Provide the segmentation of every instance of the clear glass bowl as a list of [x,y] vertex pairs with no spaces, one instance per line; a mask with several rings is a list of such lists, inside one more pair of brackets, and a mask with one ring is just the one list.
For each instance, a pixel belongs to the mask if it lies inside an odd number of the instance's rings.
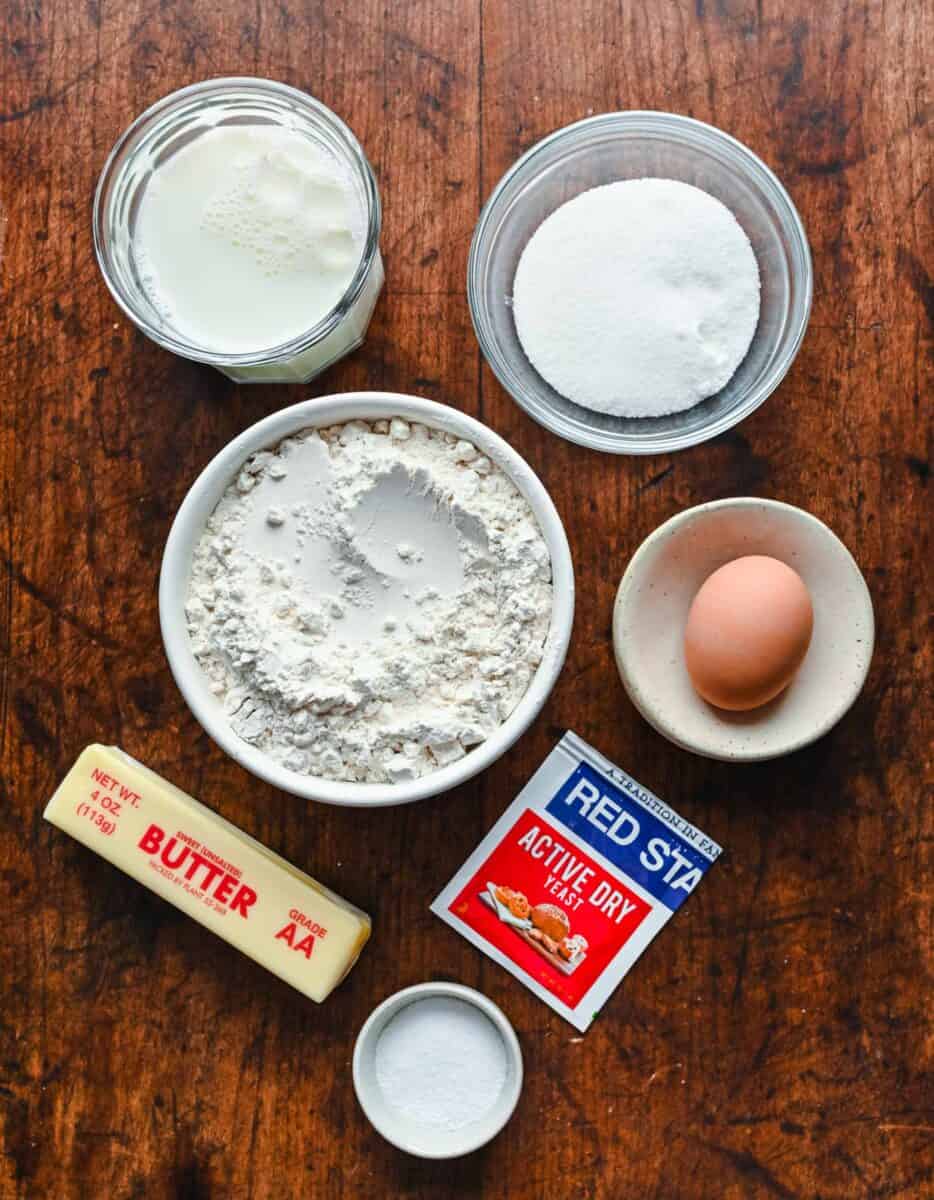
[[[804,228],[790,197],[772,171],[743,144],[712,126],[675,114],[635,111],[599,115],[555,131],[524,154],[501,179],[480,215],[471,246],[468,269],[468,298],[475,330],[484,356],[504,387],[531,416],[554,433],[585,446],[620,454],[654,454],[682,449],[716,436],[739,422],[764,402],[786,374],[803,338],[810,312],[812,293],[812,263]],[[725,388],[689,410],[656,418],[621,418],[588,410],[559,395],[532,367],[519,343],[512,312],[512,286],[519,258],[532,233],[553,210],[585,190],[618,180],[645,177],[669,178],[693,184],[719,199],[734,213],[752,243],[760,270],[761,306],[757,329],[746,357]]]
[[[385,276],[378,246],[382,210],[374,174],[355,136],[333,112],[306,93],[273,81],[249,77],[211,79],[169,94],[141,114],[118,139],[102,170],[94,199],[93,228],[96,255],[107,286],[127,317],[160,346],[186,358],[211,364],[237,382],[306,382],[362,343]],[[303,133],[348,165],[366,212],[366,230],[361,259],[341,302],[299,337],[251,353],[226,354],[192,343],[163,320],[142,285],[133,242],[139,205],[152,175],[175,153],[215,126],[277,124]]]

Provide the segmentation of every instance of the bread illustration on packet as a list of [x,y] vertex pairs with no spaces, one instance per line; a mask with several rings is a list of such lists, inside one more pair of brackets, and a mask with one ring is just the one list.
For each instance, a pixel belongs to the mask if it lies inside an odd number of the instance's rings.
[[512,927],[519,936],[563,974],[570,975],[585,958],[589,946],[582,934],[572,934],[568,914],[557,905],[545,902],[532,906],[525,894],[509,887],[488,882],[479,899],[493,910],[502,922]]

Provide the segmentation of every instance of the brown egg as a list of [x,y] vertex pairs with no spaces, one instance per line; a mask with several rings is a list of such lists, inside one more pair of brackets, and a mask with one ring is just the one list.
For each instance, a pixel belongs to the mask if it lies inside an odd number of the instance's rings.
[[789,684],[807,652],[813,630],[813,610],[808,590],[799,575],[783,562],[770,557],[755,555],[732,560],[709,576],[695,596],[688,615],[684,642],[686,666],[696,691],[708,702],[726,710],[741,711],[757,708],[775,697]]

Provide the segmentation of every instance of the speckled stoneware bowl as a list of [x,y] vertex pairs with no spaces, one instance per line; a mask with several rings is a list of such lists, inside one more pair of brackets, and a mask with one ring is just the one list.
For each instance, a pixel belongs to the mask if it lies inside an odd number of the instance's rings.
[[[646,539],[629,563],[618,590],[613,619],[614,649],[622,680],[633,703],[649,723],[674,744],[703,756],[728,761],[757,761],[783,756],[818,739],[836,724],[856,700],[868,672],[874,644],[874,620],[870,595],[862,574],[847,548],[825,524],[801,509],[772,500],[735,498],[697,506],[673,517]],[[810,592],[814,610],[814,632],[805,660],[789,687],[768,704],[746,713],[730,713],[709,705],[694,691],[684,662],[683,637],[690,605],[700,586],[713,571],[735,558],[752,554],[768,555],[785,562],[800,574]]]

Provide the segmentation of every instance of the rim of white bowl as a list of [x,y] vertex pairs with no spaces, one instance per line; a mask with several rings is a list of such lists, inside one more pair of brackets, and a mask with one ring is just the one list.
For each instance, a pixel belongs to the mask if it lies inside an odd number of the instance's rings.
[[[159,612],[162,637],[171,672],[191,712],[208,735],[234,760],[259,778],[295,796],[341,806],[380,807],[414,802],[451,789],[483,771],[509,749],[539,714],[558,677],[566,657],[574,616],[574,575],[570,549],[562,521],[544,485],[521,456],[505,440],[480,421],[444,404],[407,394],[361,390],[310,399],[278,411],[255,423],[222,448],[191,485],[175,517],[164,549],[159,584]],[[525,694],[508,718],[492,735],[456,762],[411,781],[392,784],[334,781],[292,772],[237,736],[208,692],[205,677],[190,648],[185,611],[191,552],[218,500],[251,453],[274,445],[302,429],[339,424],[355,419],[384,419],[397,416],[462,436],[483,450],[506,473],[530,504],[551,555],[553,594],[551,619],[542,659]]]
[[[458,1157],[471,1153],[486,1144],[502,1130],[513,1115],[522,1091],[524,1072],[522,1051],[513,1026],[497,1004],[481,993],[464,985],[442,982],[430,982],[410,986],[389,996],[374,1009],[362,1026],[355,1042],[352,1063],[352,1072],[354,1091],[366,1117],[381,1136],[402,1151],[427,1159],[442,1159]],[[379,1035],[396,1013],[409,1005],[434,996],[459,999],[476,1007],[492,1022],[502,1037],[510,1068],[508,1080],[495,1107],[482,1124],[453,1149],[441,1149],[422,1144],[416,1146],[383,1120],[372,1102],[372,1086],[364,1073],[364,1060],[374,1051]],[[426,1129],[426,1138],[431,1138],[432,1130]]]
[[[762,762],[785,756],[809,745],[823,737],[846,715],[861,693],[871,666],[875,637],[875,620],[871,596],[863,574],[848,548],[829,526],[806,510],[784,502],[761,497],[733,497],[709,502],[689,508],[671,517],[646,537],[630,560],[619,585],[614,603],[612,626],[614,654],[620,676],[628,696],[642,717],[659,733],[678,747],[705,758],[726,762]],[[822,535],[832,541],[848,562],[856,585],[864,602],[870,642],[863,666],[853,686],[817,725],[800,737],[789,739],[787,743],[761,750],[747,749],[721,755],[710,748],[702,749],[682,737],[664,718],[658,710],[648,705],[628,667],[628,659],[621,653],[618,626],[622,607],[628,592],[636,583],[642,561],[656,542],[678,526],[714,510],[749,507],[767,508],[794,513],[796,519],[804,519],[820,529]]]

